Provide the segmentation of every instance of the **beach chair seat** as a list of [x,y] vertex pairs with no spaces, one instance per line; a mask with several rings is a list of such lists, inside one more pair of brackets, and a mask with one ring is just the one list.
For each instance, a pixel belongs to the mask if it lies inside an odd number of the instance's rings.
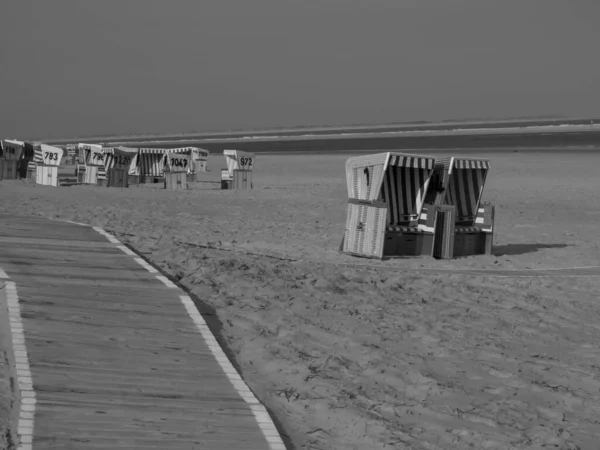
[[349,158],[346,163],[348,202],[345,234],[340,248],[343,253],[366,257],[377,258],[431,254],[433,242],[433,223],[423,211],[424,198],[434,168],[435,158],[427,156],[388,152],[378,154]]
[[391,232],[412,233],[427,233],[427,231],[420,228],[416,226],[414,227],[408,227],[410,226],[404,227],[391,225],[387,225],[386,231]]
[[488,159],[461,157],[448,157],[437,160],[432,178],[434,182],[430,185],[425,201],[428,207],[435,205],[453,206],[451,217],[452,223],[450,224],[454,241],[452,254],[448,257],[455,257],[482,254],[490,254],[492,250],[494,227],[494,205],[481,202],[486,180],[491,166]]

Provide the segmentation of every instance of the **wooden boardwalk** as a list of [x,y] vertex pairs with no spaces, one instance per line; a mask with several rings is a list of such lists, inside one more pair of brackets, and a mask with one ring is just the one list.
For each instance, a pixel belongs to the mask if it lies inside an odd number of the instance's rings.
[[181,300],[182,291],[167,286],[145,268],[92,228],[32,217],[0,216],[0,266],[16,285],[33,387],[36,397],[32,445],[22,448],[45,449],[162,449],[276,450],[285,449],[279,438],[268,438],[256,413],[228,377]]

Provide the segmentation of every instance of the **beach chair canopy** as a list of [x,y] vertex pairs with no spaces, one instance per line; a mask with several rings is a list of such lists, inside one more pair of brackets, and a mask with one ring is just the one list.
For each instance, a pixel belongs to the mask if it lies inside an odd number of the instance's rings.
[[430,179],[433,173],[435,158],[427,156],[390,152],[378,154],[349,158],[346,163],[347,186],[349,199],[384,202],[388,209],[387,221],[388,225],[404,225],[417,220],[421,212]]
[[104,155],[104,167],[106,171],[114,168],[127,169],[129,172],[136,156],[138,152],[137,148],[119,147],[107,147],[103,149]]
[[92,144],[78,143],[77,148],[79,153],[78,156],[79,162],[83,164],[90,164],[91,161],[90,158],[93,150],[96,153],[102,153],[102,146],[98,144]]
[[0,142],[0,147],[2,151],[0,156],[6,160],[11,160],[16,161],[20,159],[24,150],[24,142],[15,140],[4,140]]
[[191,151],[189,152],[170,152],[166,153],[165,162],[165,170],[172,172],[182,172],[191,173],[193,169],[192,168],[192,162]]
[[45,165],[55,166],[59,166],[61,162],[63,154],[63,149],[58,147],[51,146],[46,144],[41,144],[37,145],[34,145],[35,158],[38,158],[38,163]]
[[190,146],[182,148],[167,149],[153,148],[140,148],[138,154],[138,159],[137,163],[140,175],[145,176],[163,176],[165,167],[167,153],[189,154],[191,150]]
[[209,150],[201,148],[194,148],[193,159],[198,160],[206,160],[210,154]]
[[445,193],[444,204],[456,205],[457,224],[471,223],[475,220],[481,200],[488,172],[491,167],[489,160],[485,159],[454,157],[439,160],[439,164],[444,166],[448,173],[447,182],[445,188]]
[[226,160],[228,176],[232,178],[233,176],[233,171],[238,169],[249,170],[253,170],[255,159],[255,155],[256,154],[237,150],[224,150],[223,153]]

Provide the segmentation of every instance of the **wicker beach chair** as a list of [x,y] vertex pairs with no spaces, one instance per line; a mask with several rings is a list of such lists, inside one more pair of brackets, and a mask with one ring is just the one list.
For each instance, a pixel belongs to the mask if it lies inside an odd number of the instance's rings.
[[253,182],[252,175],[255,164],[256,157],[254,153],[236,150],[229,150],[225,149],[223,151],[228,169],[221,170],[221,189],[227,189],[231,188],[236,189],[253,189]]
[[434,168],[435,158],[427,156],[388,152],[378,154],[349,158],[346,163],[346,172],[348,196],[348,207],[345,233],[341,248],[342,252],[354,255],[375,258],[401,256],[432,255],[434,229],[433,216],[429,217],[422,213],[424,200]]
[[494,205],[481,202],[483,192],[489,171],[491,167],[489,159],[458,157],[447,157],[436,161],[433,178],[434,182],[429,187],[426,197],[424,210],[431,209],[433,205],[443,206],[446,213],[446,222],[447,235],[442,239],[451,239],[444,258],[449,258],[480,254],[490,254],[492,250],[494,226]]

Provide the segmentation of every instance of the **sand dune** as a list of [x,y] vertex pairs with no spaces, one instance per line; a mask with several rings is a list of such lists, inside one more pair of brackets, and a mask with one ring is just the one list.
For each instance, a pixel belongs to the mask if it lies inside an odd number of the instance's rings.
[[[595,449],[600,427],[600,354],[596,343],[600,337],[598,298],[600,283],[596,278],[546,278],[518,279],[405,271],[409,268],[538,268],[600,265],[598,226],[600,219],[597,170],[600,156],[589,153],[557,154],[500,153],[492,155],[492,170],[484,197],[497,205],[496,254],[444,262],[425,258],[377,262],[340,255],[337,251],[344,227],[346,200],[343,156],[265,156],[256,164],[254,191],[222,191],[216,188],[223,156],[211,156],[212,172],[186,192],[169,192],[152,185],[124,190],[93,187],[46,188],[21,182],[0,181],[0,212],[40,215],[102,226],[132,245],[212,307],[223,325],[223,337],[234,353],[248,384],[274,413],[297,449],[576,449]],[[369,270],[375,264],[385,269]]]

